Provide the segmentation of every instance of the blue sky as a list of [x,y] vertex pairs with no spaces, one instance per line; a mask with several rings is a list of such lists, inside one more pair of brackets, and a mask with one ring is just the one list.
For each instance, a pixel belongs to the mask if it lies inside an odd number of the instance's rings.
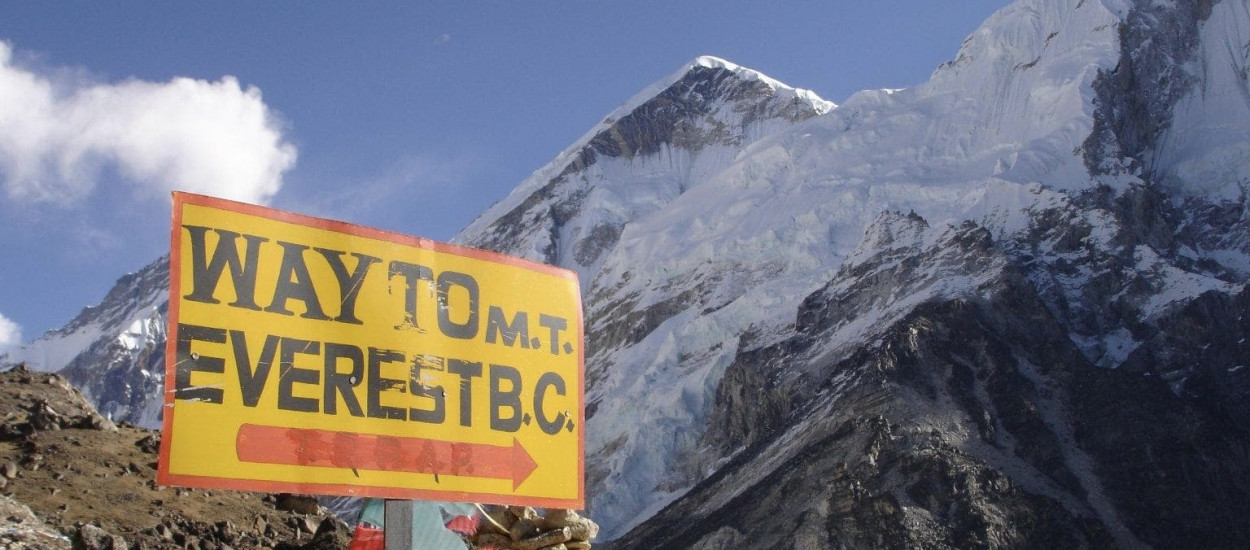
[[185,189],[260,202],[281,208],[445,241],[630,96],[702,54],[719,56],[839,103],[858,89],[911,86],[925,81],[936,66],[954,56],[962,39],[1008,0],[918,0],[759,2],[460,1],[392,3],[7,2],[0,18],[0,274],[0,350],[65,324],[83,307],[100,301],[118,277],[152,262],[169,249],[169,190]]

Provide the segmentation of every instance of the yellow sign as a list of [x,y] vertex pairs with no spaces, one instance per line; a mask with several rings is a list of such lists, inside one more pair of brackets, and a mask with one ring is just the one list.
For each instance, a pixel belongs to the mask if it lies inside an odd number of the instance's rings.
[[159,483],[207,488],[480,502],[568,508],[584,507],[584,363],[581,303],[575,273],[528,261],[379,230],[196,195],[175,192],[171,244],[171,278],[166,381]]

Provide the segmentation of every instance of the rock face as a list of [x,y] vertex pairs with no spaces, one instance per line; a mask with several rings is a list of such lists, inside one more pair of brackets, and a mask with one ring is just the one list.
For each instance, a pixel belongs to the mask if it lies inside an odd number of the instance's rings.
[[[635,96],[466,228],[456,242],[568,267],[579,272],[586,310],[588,511],[612,547],[710,548],[975,547],[1222,547],[1245,540],[1250,488],[1250,318],[1250,213],[1250,12],[1244,2],[1159,0],[1018,0],[990,17],[926,83],[906,90],[865,91],[836,105],[723,60],[701,57]],[[103,304],[12,357],[46,357],[43,368],[64,368],[111,416],[153,424],[158,413],[164,260],[124,280]]]
[[[729,461],[667,508],[615,543],[612,548],[717,547],[715,541],[731,537],[735,548],[813,548],[866,547],[992,548],[1223,547],[1250,534],[1239,518],[1250,510],[1243,491],[1250,489],[1250,472],[1239,459],[1250,447],[1245,425],[1228,412],[1247,408],[1245,397],[1177,396],[1167,380],[1131,358],[1118,369],[1098,369],[1083,354],[1018,269],[1002,263],[976,287],[975,297],[927,300],[890,325],[874,342],[846,355],[826,353],[848,304],[862,291],[840,284],[894,259],[883,253],[806,299],[799,312],[793,337],[739,355],[717,387],[717,409],[704,441],[722,446]],[[938,247],[906,255],[919,268],[945,255],[948,268],[963,262],[983,263],[994,254],[982,228],[963,227]],[[1244,290],[1236,296],[1199,298],[1190,308],[1244,300]],[[1166,331],[1195,322],[1192,311],[1167,321]],[[1208,342],[1198,337],[1181,346],[1195,353]],[[888,285],[909,277],[910,268],[896,268]],[[1245,339],[1245,326],[1230,332]]]

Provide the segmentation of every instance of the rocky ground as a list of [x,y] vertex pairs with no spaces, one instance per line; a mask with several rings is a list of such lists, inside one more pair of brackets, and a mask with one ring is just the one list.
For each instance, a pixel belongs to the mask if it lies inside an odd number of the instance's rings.
[[21,366],[0,374],[0,506],[0,548],[175,548],[216,549],[261,547],[322,549],[348,547],[350,528],[317,505],[311,497],[161,487],[155,483],[160,433],[113,423],[97,413],[80,392],[59,375],[28,371]]

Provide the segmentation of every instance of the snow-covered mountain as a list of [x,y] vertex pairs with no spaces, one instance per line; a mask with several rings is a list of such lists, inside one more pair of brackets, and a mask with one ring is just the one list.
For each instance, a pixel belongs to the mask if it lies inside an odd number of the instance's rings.
[[[1250,6],[1244,0],[1019,0],[988,19],[926,83],[910,89],[863,91],[836,105],[721,59],[703,57],[637,94],[467,227],[455,241],[577,269],[582,280],[587,325],[587,489],[591,510],[613,547],[1128,547],[1223,546],[1250,539],[1250,397],[1250,290],[1250,216],[1246,212],[1250,170]],[[163,260],[121,281],[104,303],[10,357],[68,373],[113,416],[152,425],[157,413]]]
[[[1231,311],[1244,287],[1249,240],[1244,219],[1248,133],[1246,3],[1193,3],[1036,0],[1016,2],[991,17],[927,83],[907,90],[861,92],[830,111],[780,128],[755,141],[705,176],[650,178],[669,158],[657,152],[602,160],[606,166],[587,170],[568,159],[586,149],[579,143],[463,232],[459,241],[579,268],[585,289],[589,340],[588,445],[592,513],[614,538],[652,517],[621,546],[693,545],[786,546],[796,541],[795,522],[822,509],[819,481],[781,522],[773,501],[742,496],[786,472],[783,460],[812,451],[850,409],[906,431],[931,426],[939,436],[900,449],[899,454],[938,444],[989,471],[1008,472],[1008,484],[1041,501],[995,505],[1023,515],[1056,504],[1064,519],[1034,523],[1096,546],[1103,540],[1129,546],[1170,541],[1140,516],[1119,510],[1141,497],[1106,487],[1121,481],[1099,471],[1109,456],[1088,450],[1103,444],[1074,427],[1092,421],[1073,416],[1086,385],[1060,377],[1055,362],[1079,376],[1128,375],[1130,386],[1145,378],[1166,387],[1170,407],[1185,411],[1191,398],[1244,419],[1228,436],[1230,453],[1245,443],[1246,386],[1237,367],[1249,358],[1236,339],[1215,356],[1209,330],[1175,336],[1177,315],[1210,300],[1212,311]],[[888,353],[887,338],[937,304],[964,304],[948,315],[1015,315],[1011,334],[964,334],[968,340],[994,338],[1003,345],[1001,361],[1027,356],[1032,362],[1014,367],[1012,391],[1038,395],[1020,398],[978,386],[1009,365],[986,365],[968,386],[908,395],[903,379],[868,375],[869,363]],[[909,501],[906,487],[880,485],[901,495],[893,504],[906,531],[927,534],[894,542],[960,544],[935,526],[954,513]],[[999,541],[1036,539],[1037,534],[1005,521]],[[774,536],[752,542],[764,517],[779,522]],[[565,209],[571,189],[587,189],[592,198]],[[1245,483],[1245,468],[1206,471]],[[1052,331],[1040,350],[1026,328]],[[920,354],[907,369],[938,368]],[[593,263],[568,252],[593,245]],[[964,511],[969,520],[990,522],[991,512]],[[641,196],[649,208],[621,208]],[[739,525],[728,518],[751,515],[763,516]],[[1073,383],[1063,398],[1049,395]]]

